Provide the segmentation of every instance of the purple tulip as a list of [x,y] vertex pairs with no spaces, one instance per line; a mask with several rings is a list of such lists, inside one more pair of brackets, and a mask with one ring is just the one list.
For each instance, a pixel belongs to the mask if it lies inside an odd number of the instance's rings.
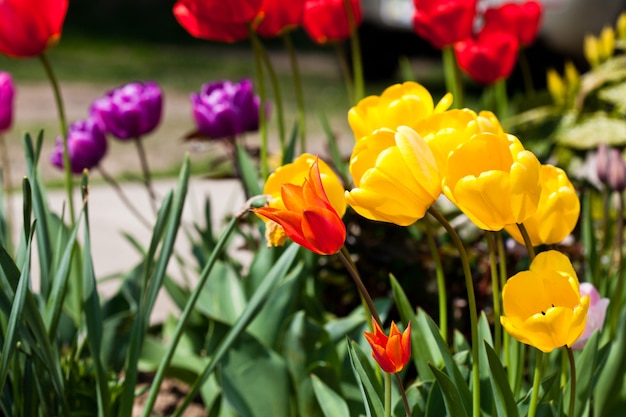
[[252,83],[250,79],[244,79],[237,84],[230,81],[220,81],[204,84],[199,93],[192,93],[190,97],[193,109],[193,116],[200,133],[212,139],[219,139],[233,137],[242,133],[259,130],[259,114],[260,98],[254,94]]
[[0,134],[9,130],[12,124],[13,116],[13,108],[15,89],[11,75],[7,72],[0,72]]
[[[89,169],[98,165],[106,153],[108,146],[105,133],[97,119],[90,117],[87,119],[78,121],[73,123],[70,127],[68,134],[68,146],[69,156],[72,172],[79,175],[85,169]],[[63,157],[63,140],[58,136],[55,148],[50,160],[54,165],[60,168],[64,168]]]
[[580,284],[580,296],[588,295],[590,298],[590,303],[585,328],[579,339],[572,345],[572,349],[583,349],[587,341],[592,335],[594,331],[601,330],[604,324],[606,313],[609,303],[609,298],[601,298],[595,287],[590,283],[584,282]]
[[101,121],[107,132],[119,139],[136,139],[152,130],[157,126],[161,119],[163,103],[162,92],[159,86],[154,82],[149,81],[145,83],[133,82],[110,91],[104,96],[94,101],[91,108],[91,113]]

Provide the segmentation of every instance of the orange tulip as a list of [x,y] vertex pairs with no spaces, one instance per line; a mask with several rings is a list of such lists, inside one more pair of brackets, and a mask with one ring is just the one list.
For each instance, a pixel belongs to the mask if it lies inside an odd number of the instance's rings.
[[285,208],[262,207],[253,211],[258,214],[279,224],[284,230],[288,237],[298,244],[315,253],[322,255],[329,255],[338,252],[343,246],[346,235],[345,226],[341,218],[330,202],[324,189],[317,159],[311,167],[308,177],[301,186],[287,183],[281,186],[281,196]]
[[374,333],[364,332],[364,336],[369,343],[372,349],[372,356],[380,366],[382,370],[388,373],[395,373],[399,372],[404,368],[410,357],[411,352],[410,343],[410,322],[403,333],[400,333],[394,322],[392,322],[389,336],[386,336],[376,321],[372,319],[374,327]]
[[68,0],[5,0],[0,2],[0,53],[13,57],[33,57],[39,55],[59,40],[68,6]]

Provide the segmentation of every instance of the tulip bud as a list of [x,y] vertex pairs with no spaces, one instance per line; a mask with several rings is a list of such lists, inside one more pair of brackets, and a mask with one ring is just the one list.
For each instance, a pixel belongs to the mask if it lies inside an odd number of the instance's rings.
[[609,157],[609,150],[608,146],[605,142],[601,142],[598,147],[596,158],[596,170],[598,179],[604,184],[608,184]]
[[566,91],[566,86],[563,80],[555,69],[551,68],[547,70],[547,88],[555,104],[559,106],[563,106],[565,104],[567,92]]
[[590,283],[584,282],[580,284],[580,296],[589,296],[590,302],[584,331],[578,340],[572,345],[572,349],[579,350],[583,349],[587,341],[596,330],[600,331],[604,324],[606,313],[610,300],[607,298],[601,298],[596,288]]
[[[107,143],[105,133],[99,123],[100,122],[91,116],[90,118],[75,122],[71,125],[68,133],[67,142],[71,169],[74,174],[81,174],[84,169],[90,169],[95,166],[97,166],[107,152]],[[64,151],[63,140],[60,136],[57,140],[56,146],[50,159],[52,164],[62,169],[64,166],[63,153]]]
[[623,158],[620,151],[614,148],[609,151],[608,175],[607,180],[609,186],[615,191],[622,192],[626,187],[626,166]]
[[107,132],[119,139],[136,139],[143,135],[152,131],[160,122],[162,111],[162,93],[160,88],[155,82],[133,82],[110,91],[104,96],[94,101],[91,108],[91,113],[100,120]]
[[15,89],[11,75],[7,72],[0,72],[0,134],[9,130],[12,124]]
[[622,40],[626,40],[626,12],[622,12],[619,17],[617,21],[616,27],[617,35],[618,39]]
[[615,49],[615,32],[613,28],[609,27],[604,27],[600,35],[599,42],[599,46],[600,58],[602,62],[606,61],[613,56]]
[[591,67],[597,67],[600,63],[600,48],[598,39],[591,35],[587,35],[584,37],[583,52],[585,58]]

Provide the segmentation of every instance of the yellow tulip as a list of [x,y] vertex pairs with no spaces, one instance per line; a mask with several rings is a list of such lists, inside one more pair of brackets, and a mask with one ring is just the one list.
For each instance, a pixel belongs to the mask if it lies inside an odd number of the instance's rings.
[[481,229],[496,231],[507,225],[523,222],[536,211],[541,189],[539,181],[540,163],[532,152],[525,150],[517,138],[511,135],[483,132],[475,135],[469,140],[461,144],[450,154],[442,183],[442,189],[445,195]]
[[502,290],[504,315],[500,317],[501,323],[511,336],[523,343],[531,345],[544,352],[550,352],[554,349],[564,346],[571,347],[584,331],[590,302],[588,295],[581,297],[578,278],[568,258],[560,252],[551,250],[538,254],[531,264],[529,270],[520,272],[509,279]]
[[[533,246],[559,243],[572,232],[577,223],[580,211],[580,202],[575,190],[565,172],[560,168],[544,164],[541,168],[541,184],[542,188],[541,195],[535,214],[523,222]],[[518,243],[525,244],[516,224],[504,228]]]
[[356,142],[350,161],[350,170],[355,186],[352,190],[346,193],[346,201],[356,212],[368,219],[392,223],[402,226],[410,225],[421,218],[441,193],[441,179],[435,156],[424,139],[411,128],[401,125],[396,131],[389,129],[380,129]]
[[408,126],[414,128],[416,123],[432,114],[440,113],[449,108],[452,103],[452,96],[448,92],[435,107],[431,93],[423,86],[415,82],[407,82],[400,84],[396,84],[389,87],[379,96],[372,95],[364,98],[355,106],[348,111],[348,122],[357,140],[372,133],[377,129],[386,128],[394,130],[399,126]]

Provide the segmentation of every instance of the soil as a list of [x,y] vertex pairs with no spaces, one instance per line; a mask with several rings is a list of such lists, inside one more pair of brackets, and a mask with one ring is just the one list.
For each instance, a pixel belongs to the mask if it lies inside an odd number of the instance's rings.
[[[188,387],[178,380],[166,378],[161,384],[161,388],[152,413],[153,416],[171,416],[183,400],[188,391]],[[192,402],[183,413],[181,417],[203,417],[207,415],[207,412],[201,404],[197,402]],[[140,417],[146,400],[148,395],[147,389],[146,392],[137,397],[133,409],[132,417]],[[149,381],[138,384],[137,388],[138,392],[145,388],[149,388]],[[149,380],[149,375],[144,378]]]

